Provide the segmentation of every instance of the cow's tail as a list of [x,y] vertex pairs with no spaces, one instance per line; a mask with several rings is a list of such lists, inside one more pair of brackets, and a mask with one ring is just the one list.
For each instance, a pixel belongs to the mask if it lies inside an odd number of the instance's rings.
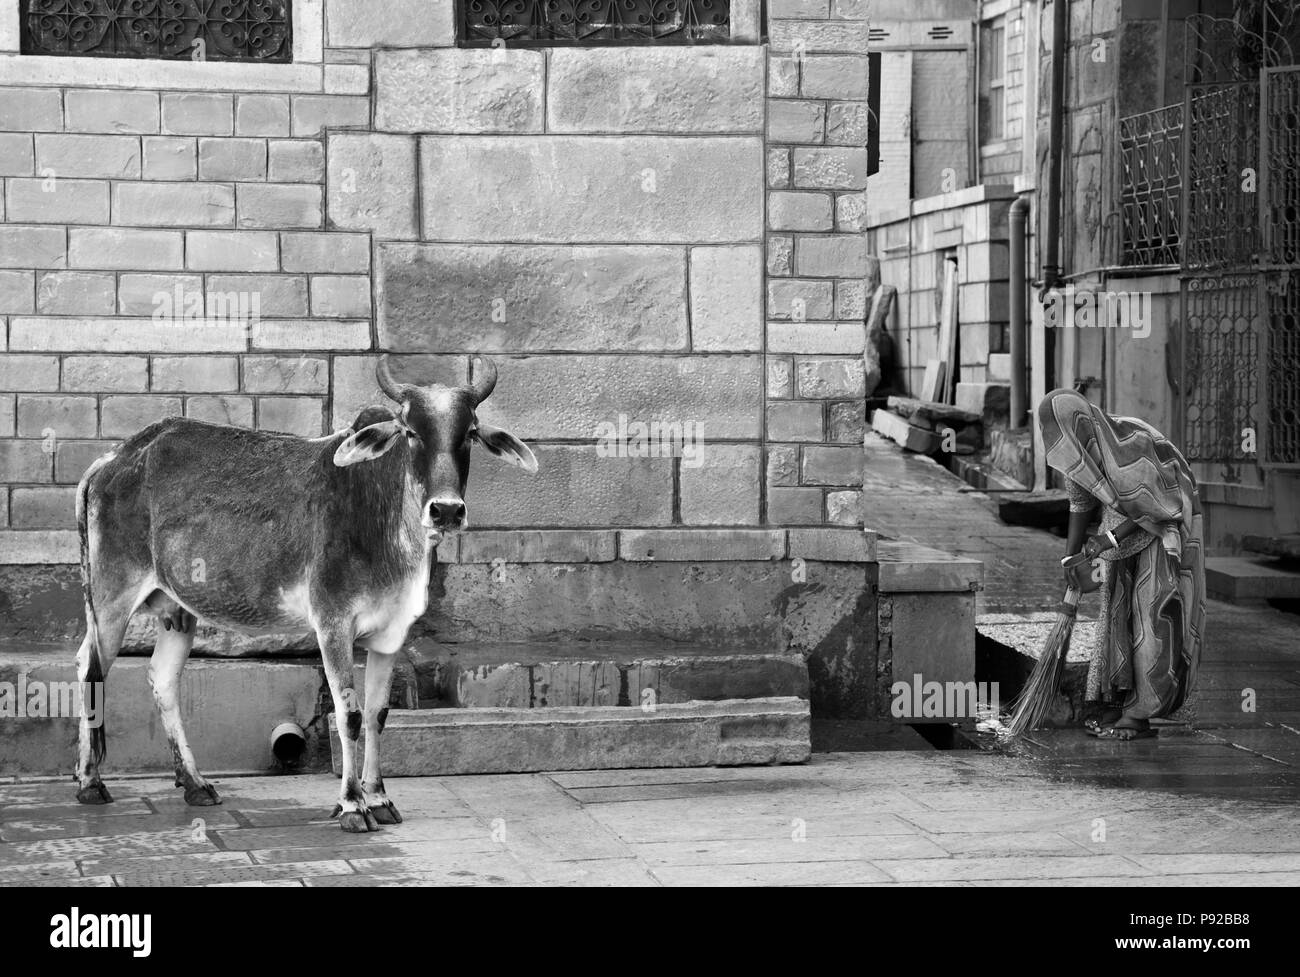
[[106,756],[106,689],[96,613],[94,608],[88,526],[88,499],[91,479],[95,472],[105,463],[106,459],[99,459],[91,465],[79,483],[76,498],[76,516],[79,536],[81,579],[87,626],[88,664],[81,692],[83,696],[95,696],[100,721],[90,728],[92,757],[96,766],[102,764]]

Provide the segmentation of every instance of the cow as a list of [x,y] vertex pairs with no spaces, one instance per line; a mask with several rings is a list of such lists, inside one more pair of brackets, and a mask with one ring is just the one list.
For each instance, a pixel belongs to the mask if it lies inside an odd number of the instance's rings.
[[[394,660],[411,625],[426,609],[430,574],[438,543],[468,526],[465,494],[472,444],[533,474],[538,464],[531,450],[513,435],[479,421],[475,410],[494,390],[498,372],[491,360],[476,357],[472,380],[466,387],[397,383],[384,355],[375,369],[379,387],[397,407],[365,407],[350,428],[316,440],[172,417],[149,426],[91,464],[79,483],[76,502],[87,632],[76,661],[82,690],[102,689],[135,610],[141,609],[159,620],[148,676],[171,750],[177,785],[191,807],[220,804],[219,792],[199,773],[182,725],[179,707],[180,676],[191,650],[198,620],[248,634],[312,632],[319,644],[337,721],[343,756],[339,804],[334,811],[343,830],[361,834],[402,819],[385,790],[379,760]],[[102,723],[91,729],[84,707],[79,729],[78,800],[89,805],[112,802],[99,770],[105,756],[106,736]],[[354,645],[368,650],[363,703],[354,692]],[[363,775],[357,780],[357,744],[364,723],[366,734]]]

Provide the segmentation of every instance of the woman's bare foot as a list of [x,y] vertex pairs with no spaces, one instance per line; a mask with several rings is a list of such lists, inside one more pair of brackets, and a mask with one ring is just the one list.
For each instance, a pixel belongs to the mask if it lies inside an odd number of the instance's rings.
[[1099,738],[1110,739],[1126,742],[1138,739],[1157,737],[1157,731],[1151,728],[1150,723],[1147,719],[1130,717],[1126,715],[1121,717],[1114,725],[1104,728],[1097,734]]
[[1099,709],[1096,714],[1085,719],[1083,724],[1089,735],[1096,736],[1100,735],[1103,729],[1114,726],[1122,717],[1122,710],[1117,707],[1107,707]]

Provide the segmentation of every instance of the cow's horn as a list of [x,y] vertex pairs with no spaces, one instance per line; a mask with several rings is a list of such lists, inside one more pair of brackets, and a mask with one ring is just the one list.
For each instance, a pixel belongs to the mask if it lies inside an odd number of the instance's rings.
[[397,382],[391,375],[387,353],[379,358],[376,370],[376,376],[380,388],[385,395],[395,402],[400,403],[408,385]]
[[497,369],[493,361],[486,357],[479,357],[477,361],[481,368],[475,367],[475,377],[471,389],[476,404],[480,404],[489,397],[493,391],[497,381]]

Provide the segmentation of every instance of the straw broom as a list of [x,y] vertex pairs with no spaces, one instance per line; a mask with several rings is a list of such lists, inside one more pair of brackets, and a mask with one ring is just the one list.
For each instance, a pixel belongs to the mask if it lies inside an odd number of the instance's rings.
[[1011,736],[1015,737],[1042,725],[1049,716],[1062,678],[1081,593],[1079,589],[1069,586],[1065,593],[1052,629],[1047,638],[1040,656],[1027,683],[1013,703],[1013,714],[1008,727]]

